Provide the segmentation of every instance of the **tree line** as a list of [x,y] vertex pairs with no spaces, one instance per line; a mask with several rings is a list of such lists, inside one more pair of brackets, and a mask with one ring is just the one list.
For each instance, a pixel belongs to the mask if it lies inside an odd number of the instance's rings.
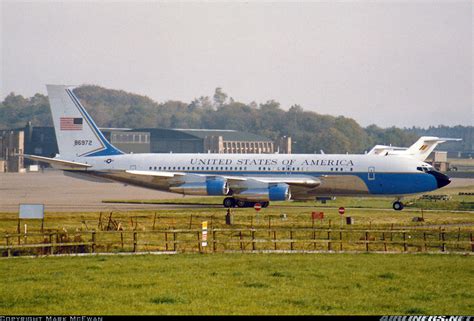
[[[409,146],[422,135],[463,138],[463,142],[443,144],[441,149],[467,151],[473,150],[474,136],[473,126],[441,126],[427,128],[383,128],[373,125],[363,128],[353,119],[342,116],[323,115],[312,111],[307,111],[297,104],[284,111],[277,101],[272,100],[258,104],[254,102],[248,103],[237,102],[220,88],[216,88],[213,97],[201,96],[188,103],[174,100],[158,103],[147,97],[119,90],[108,89],[93,85],[85,85],[75,89],[74,91],[93,118],[99,127],[138,128],[188,128],[231,129],[258,134],[274,140],[284,136],[292,136],[294,153],[318,153],[322,150],[326,153],[363,153],[377,144],[383,144],[397,146]],[[0,104],[0,129],[22,128],[30,120],[34,126],[53,126],[47,96],[38,93],[29,98],[11,93]]]

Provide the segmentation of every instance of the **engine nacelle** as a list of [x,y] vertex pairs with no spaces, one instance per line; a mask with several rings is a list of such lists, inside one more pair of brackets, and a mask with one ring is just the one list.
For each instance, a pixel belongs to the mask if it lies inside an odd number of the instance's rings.
[[269,193],[269,197],[271,201],[286,201],[290,199],[291,198],[291,194],[290,187],[286,184],[275,184],[277,185],[272,185],[268,187]]
[[285,201],[290,199],[291,197],[290,187],[286,184],[274,184],[276,185],[271,185],[267,188],[259,188],[249,189],[242,191],[238,193],[234,193],[234,197],[237,199],[241,199],[247,201],[257,202],[262,201],[266,202],[271,201]]
[[219,196],[224,195],[228,195],[229,189],[227,182],[223,179],[208,179],[203,182],[189,182],[176,186],[171,186],[169,190],[176,193],[180,193],[186,195],[217,195]]

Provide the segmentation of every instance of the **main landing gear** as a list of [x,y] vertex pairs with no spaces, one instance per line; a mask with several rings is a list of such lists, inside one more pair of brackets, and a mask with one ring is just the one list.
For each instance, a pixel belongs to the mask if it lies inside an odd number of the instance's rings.
[[269,203],[270,202],[254,202],[246,201],[238,199],[234,199],[233,197],[226,197],[223,201],[223,206],[226,208],[230,208],[237,207],[241,208],[254,207],[255,203],[260,203],[263,208],[264,208],[268,207]]
[[398,200],[393,203],[393,209],[395,210],[400,211],[404,208],[404,204],[400,201]]

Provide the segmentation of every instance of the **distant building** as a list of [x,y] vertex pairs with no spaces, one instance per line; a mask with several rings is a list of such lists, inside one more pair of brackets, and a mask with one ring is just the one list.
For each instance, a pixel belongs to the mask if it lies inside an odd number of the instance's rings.
[[111,129],[105,128],[101,130],[109,141],[118,148],[125,152],[142,153],[146,152],[159,153],[264,153],[275,153],[274,142],[267,138],[258,135],[231,130],[197,129],[156,129],[152,128],[138,129]]
[[443,172],[448,170],[449,166],[447,155],[449,153],[445,151],[434,151],[427,157],[426,162],[433,166],[436,170],[441,171]]
[[19,172],[23,170],[24,166],[23,160],[24,158],[18,155],[24,154],[24,132],[16,130],[4,130],[0,132],[0,172]]

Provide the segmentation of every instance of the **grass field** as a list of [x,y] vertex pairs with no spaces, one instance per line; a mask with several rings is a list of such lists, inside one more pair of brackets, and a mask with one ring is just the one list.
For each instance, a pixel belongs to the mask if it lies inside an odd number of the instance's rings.
[[[303,314],[358,315],[387,314],[472,315],[474,311],[474,256],[454,254],[254,254],[209,254],[91,256],[79,257],[1,258],[0,263],[4,284],[0,289],[0,314],[68,314],[87,315],[134,314],[265,315]],[[401,212],[390,210],[392,199],[376,199],[340,198],[327,204],[282,202],[263,209],[257,215],[254,209],[233,209],[235,228],[265,228],[270,224],[274,227],[312,227],[311,211],[323,211],[326,219],[316,223],[327,228],[331,223],[334,228],[409,228],[418,227],[438,229],[438,224],[446,224],[445,229],[462,229],[466,233],[472,233],[474,219],[473,210],[453,211],[457,203],[474,202],[474,196],[458,196],[459,189],[448,189],[437,194],[451,194],[452,200],[440,202],[427,202],[421,209],[417,203]],[[155,223],[157,229],[198,229],[203,220],[210,221],[210,228],[224,228],[226,210],[220,207],[186,209],[162,209],[150,211],[114,211],[112,216],[127,231],[134,229],[149,231]],[[75,230],[90,231],[98,228],[100,216],[105,226],[111,212],[58,213],[46,212],[44,228],[50,231],[66,229],[72,234]],[[0,213],[0,235],[16,232],[18,222],[16,213]],[[346,207],[346,216],[351,216],[356,224],[349,226],[343,224],[336,208],[342,205]],[[187,202],[220,204],[222,198],[182,199]],[[40,222],[28,221],[28,231],[39,231]],[[412,222],[413,217],[423,215],[425,222]],[[474,191],[472,186],[461,191]],[[181,199],[164,201],[172,203]],[[286,220],[281,219],[282,214],[286,214]]]
[[190,254],[188,255],[65,257],[48,257],[36,259],[22,258],[0,260],[0,269],[6,282],[0,289],[0,314],[75,314],[79,315],[104,314],[268,314],[355,314],[360,315],[383,314],[473,315],[474,311],[474,256],[440,255],[321,254],[317,255],[291,254],[224,254],[208,255]]

